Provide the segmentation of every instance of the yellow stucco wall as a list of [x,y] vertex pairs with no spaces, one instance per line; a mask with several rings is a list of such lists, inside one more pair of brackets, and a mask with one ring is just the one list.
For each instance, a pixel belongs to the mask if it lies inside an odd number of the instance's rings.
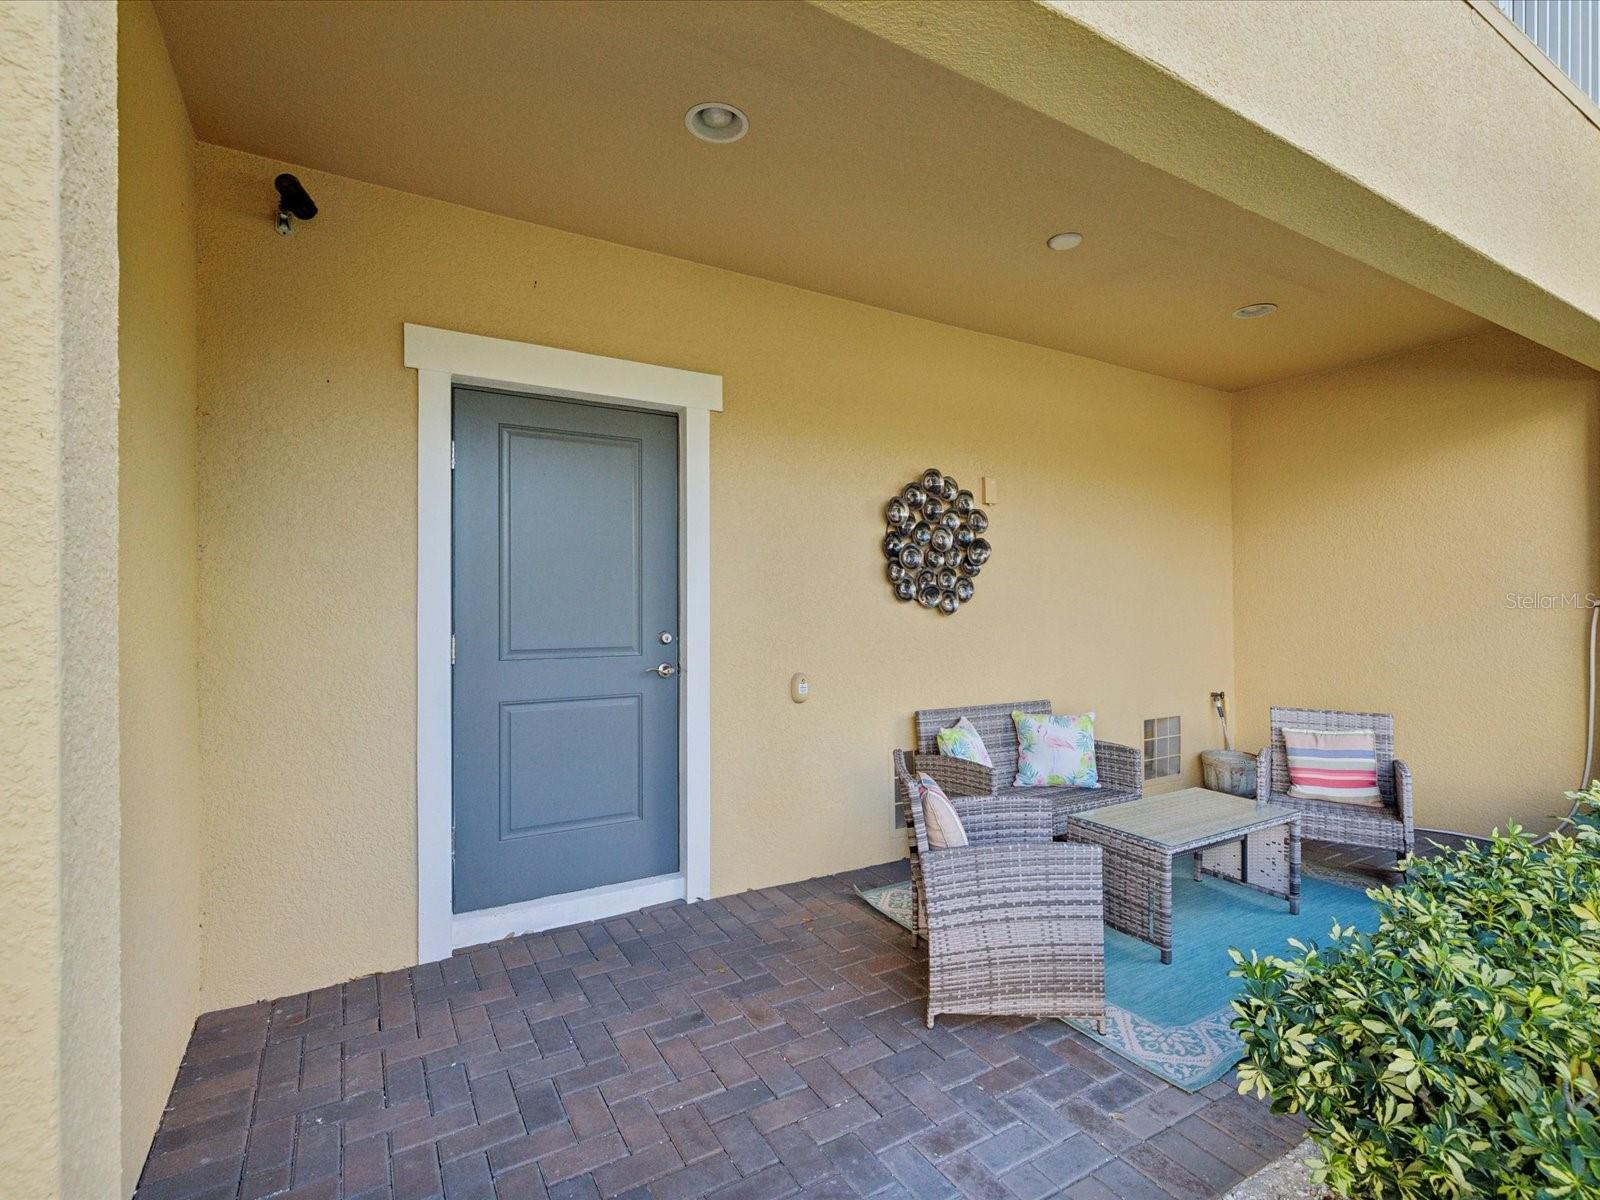
[[59,935],[59,572],[55,534],[59,500],[58,358],[55,334],[60,289],[58,164],[54,128],[60,68],[55,17],[46,6],[3,0],[0,8],[0,188],[0,368],[0,424],[10,435],[0,439],[0,540],[7,566],[0,574],[0,881],[0,1079],[0,1176],[23,1195],[50,1196],[58,1177],[60,1109],[57,1089],[61,949]]
[[[1206,693],[1232,683],[1229,400],[1216,392],[314,172],[300,171],[322,213],[287,239],[270,222],[274,162],[219,148],[200,148],[201,659],[202,780],[206,806],[203,963],[207,1006],[270,996],[413,960],[415,945],[414,745],[415,377],[401,362],[401,322],[408,321],[723,374],[727,409],[713,418],[713,889],[720,894],[899,856],[905,836],[893,828],[888,751],[907,740],[914,707],[1046,695],[1068,710],[1097,709],[1107,736],[1135,740],[1143,716],[1181,713],[1192,751],[1211,743]],[[893,489],[931,463],[967,479],[995,475],[994,554],[972,607],[947,620],[896,603],[882,576],[880,506]],[[793,706],[787,680],[798,669],[811,674],[814,698]]]
[[1429,349],[1239,393],[1234,411],[1235,631],[1241,745],[1254,749],[1265,741],[1269,704],[1381,710],[1395,713],[1397,752],[1414,767],[1418,824],[1481,834],[1514,818],[1539,831],[1567,807],[1561,793],[1577,785],[1583,762],[1588,611],[1578,607],[1517,607],[1520,597],[1597,593],[1597,424],[1600,420],[1600,375],[1501,330]]
[[112,5],[70,0],[57,6],[64,70],[60,105],[62,298],[60,312],[61,607],[62,987],[60,1085],[62,1100],[62,1195],[75,1198],[113,1194],[121,1167],[121,1060],[118,553],[118,458],[117,13]]
[[123,1191],[131,1194],[200,1003],[200,811],[196,661],[198,584],[194,138],[153,10],[146,0],[120,5],[119,67],[120,425],[120,578],[123,1015]]
[[95,1197],[116,1195],[120,1152],[120,985],[118,915],[116,536],[116,205],[115,9],[89,4],[44,5],[0,0],[0,323],[0,540],[0,929],[0,1192],[21,1197]]

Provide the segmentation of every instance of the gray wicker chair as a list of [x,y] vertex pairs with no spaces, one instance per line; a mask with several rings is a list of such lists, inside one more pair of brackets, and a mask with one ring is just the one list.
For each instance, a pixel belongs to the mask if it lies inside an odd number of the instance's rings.
[[930,851],[922,805],[912,785],[916,756],[894,751],[896,790],[910,833],[914,924],[925,931],[928,944],[929,980],[926,1022],[931,1029],[938,1014],[1016,1015],[1091,1020],[1104,1032],[1104,936],[1101,850],[1096,846],[1054,842],[1050,801],[1030,795],[950,797],[970,841],[966,847]]
[[[1404,762],[1394,757],[1393,717],[1389,714],[1275,707],[1270,708],[1271,737],[1268,746],[1259,751],[1257,767],[1257,800],[1291,807],[1302,814],[1301,831],[1303,838],[1393,851],[1399,859],[1411,854],[1414,846],[1411,771]],[[1372,730],[1376,735],[1377,783],[1384,804],[1381,808],[1297,798],[1288,795],[1289,779],[1283,733],[1284,727],[1325,731]]]
[[[1017,763],[1017,738],[1011,713],[1048,714],[1052,712],[1050,701],[1032,700],[1008,703],[927,710],[915,712],[916,751],[920,756],[918,767],[937,780],[948,796],[984,796],[1019,792],[1014,785]],[[1052,801],[1052,834],[1058,838],[1065,834],[1067,817],[1077,812],[1136,799],[1142,795],[1143,758],[1134,748],[1099,740],[1095,744],[1096,764],[1100,782],[1099,788],[1067,787],[1027,788],[1023,794]],[[965,715],[979,731],[994,765],[992,769],[970,762],[937,755],[937,732],[954,724]]]

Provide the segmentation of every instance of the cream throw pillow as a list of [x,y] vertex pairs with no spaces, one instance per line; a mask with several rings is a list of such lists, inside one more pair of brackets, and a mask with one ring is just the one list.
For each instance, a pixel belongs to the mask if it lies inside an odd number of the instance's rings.
[[925,773],[918,773],[917,782],[919,787],[928,844],[931,850],[965,847],[969,844],[958,814],[938,783]]

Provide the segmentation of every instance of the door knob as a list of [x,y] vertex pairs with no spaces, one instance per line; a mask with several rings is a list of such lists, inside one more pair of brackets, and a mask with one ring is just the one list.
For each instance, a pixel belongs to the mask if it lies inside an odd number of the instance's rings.
[[661,678],[671,678],[677,673],[678,669],[677,665],[672,663],[662,663],[657,666],[650,669]]

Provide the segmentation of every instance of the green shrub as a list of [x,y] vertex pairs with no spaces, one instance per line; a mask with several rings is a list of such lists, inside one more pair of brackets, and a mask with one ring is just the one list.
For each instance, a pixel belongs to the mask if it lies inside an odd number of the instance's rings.
[[1578,825],[1600,828],[1600,781],[1595,781],[1586,792],[1567,793],[1567,798],[1574,803],[1573,818]]
[[1247,1052],[1239,1071],[1240,1090],[1270,1097],[1276,1112],[1305,1112],[1317,1150],[1316,1177],[1339,1194],[1364,1198],[1434,1200],[1472,1196],[1520,1198],[1600,1197],[1600,1131],[1596,1071],[1600,1064],[1600,831],[1580,823],[1573,835],[1535,846],[1518,828],[1474,848],[1412,862],[1407,887],[1369,892],[1380,908],[1380,927],[1370,935],[1335,927],[1328,947],[1295,943],[1293,959],[1234,956],[1244,989],[1235,1023]]

